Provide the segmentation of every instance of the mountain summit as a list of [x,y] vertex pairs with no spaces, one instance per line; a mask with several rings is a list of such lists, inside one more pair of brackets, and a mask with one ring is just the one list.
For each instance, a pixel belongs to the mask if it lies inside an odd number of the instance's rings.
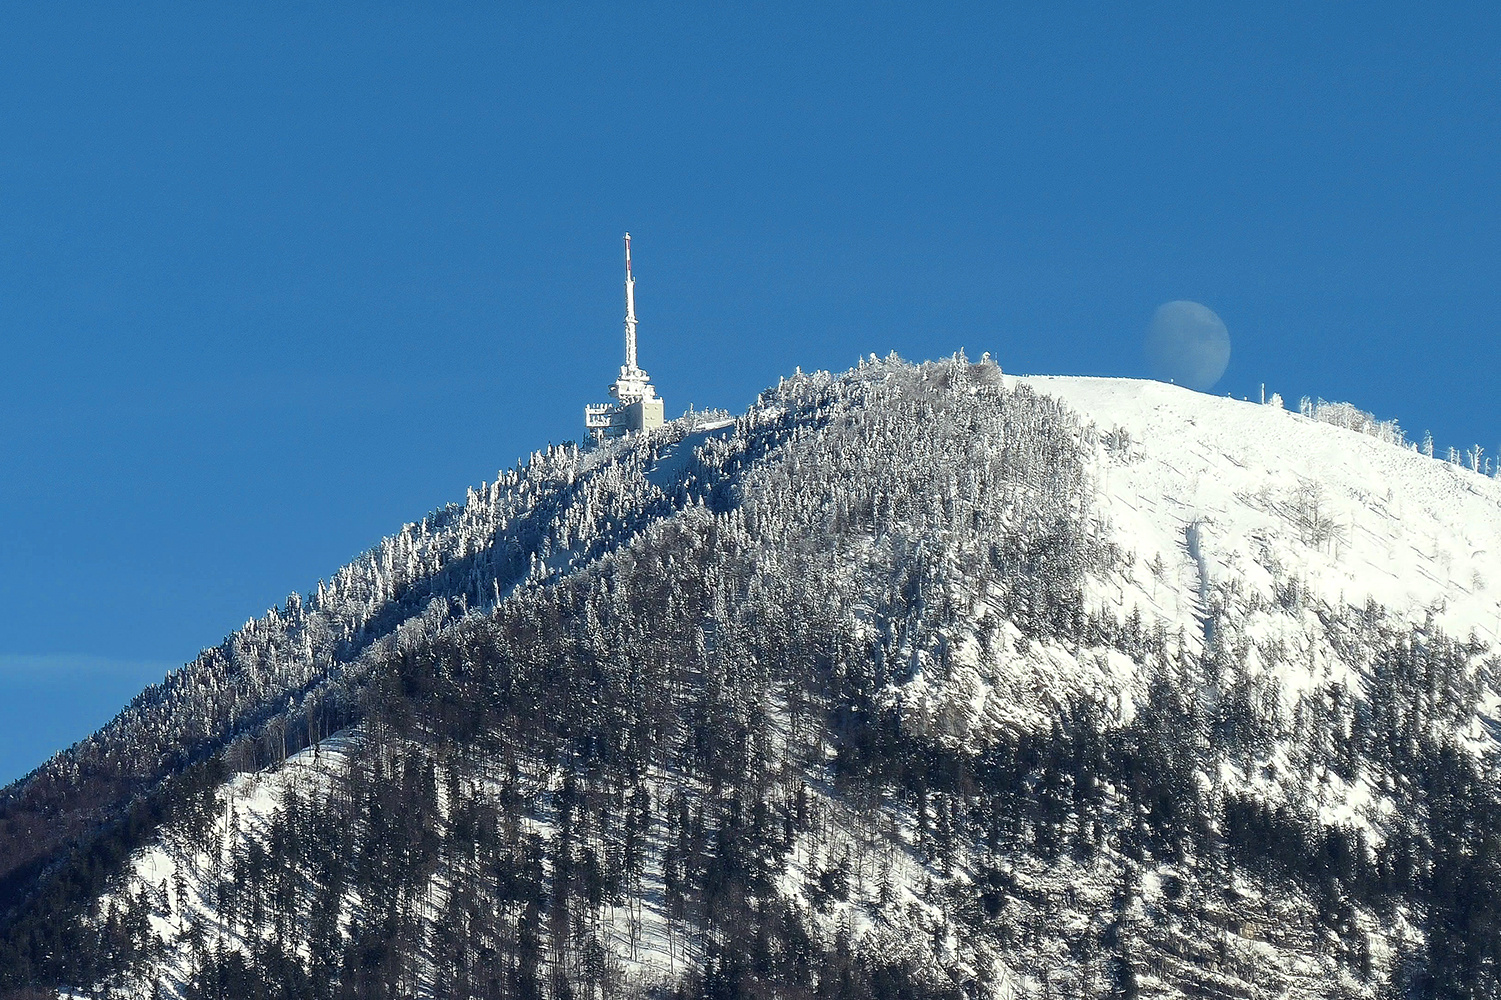
[[1501,994],[1501,795],[1495,776],[1501,583],[1501,483],[1381,437],[1283,410],[1130,379],[1016,378],[962,356],[923,365],[871,358],[845,374],[799,374],[766,391],[743,416],[696,415],[589,450],[554,448],[392,536],[312,591],[253,621],[133,701],[111,724],[5,790],[0,800],[0,992],[10,996],[197,997],[1479,997]]

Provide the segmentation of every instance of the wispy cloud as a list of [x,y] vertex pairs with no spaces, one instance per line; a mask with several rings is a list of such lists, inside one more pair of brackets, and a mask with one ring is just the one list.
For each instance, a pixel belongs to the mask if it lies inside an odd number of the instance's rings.
[[180,664],[168,661],[121,659],[88,654],[71,653],[20,654],[0,652],[0,679],[9,680],[33,679],[39,681],[55,680],[83,675],[146,678],[145,684],[163,676]]

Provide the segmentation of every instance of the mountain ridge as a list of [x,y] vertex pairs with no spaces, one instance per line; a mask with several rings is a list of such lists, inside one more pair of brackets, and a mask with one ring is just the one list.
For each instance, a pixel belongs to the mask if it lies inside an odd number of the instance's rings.
[[[156,809],[83,876],[74,850],[18,880],[0,947],[13,986],[215,995],[333,995],[993,996],[1092,995],[1377,996],[1383,989],[1484,996],[1497,943],[1486,893],[1501,887],[1485,817],[1499,815],[1492,773],[1496,661],[1485,636],[1501,515],[1495,482],[1304,416],[1148,383],[1010,376],[959,356],[915,367],[894,358],[785,380],[732,423],[701,419],[588,454],[560,448],[381,544],[352,570],[201,662],[200,673],[247,679],[245,693],[210,684],[195,779],[173,761],[124,773],[171,788],[126,796]],[[0,810],[0,834],[28,809],[25,786],[12,785]],[[268,709],[319,669],[317,696]],[[98,813],[77,812],[80,845]]]

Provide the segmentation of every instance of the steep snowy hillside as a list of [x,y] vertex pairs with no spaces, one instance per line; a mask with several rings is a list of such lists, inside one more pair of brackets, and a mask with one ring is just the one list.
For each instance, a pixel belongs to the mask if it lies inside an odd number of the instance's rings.
[[[1141,570],[1159,556],[1172,570],[1174,601],[1143,603],[1157,615],[1189,625],[1198,607],[1181,599],[1205,578],[1210,589],[1235,581],[1270,598],[1276,577],[1295,574],[1322,600],[1334,606],[1376,603],[1420,620],[1433,610],[1437,623],[1456,636],[1475,630],[1493,644],[1501,631],[1501,482],[1365,435],[1312,420],[1282,409],[1197,393],[1159,382],[1126,379],[1031,377],[1025,384],[1063,401],[1102,432],[1102,446],[1093,463],[1098,509],[1111,523],[1119,542],[1135,550]],[[1138,571],[1136,597],[1156,591],[1159,581]],[[1196,536],[1197,559],[1190,553],[1189,534]]]
[[[1501,490],[1493,479],[1297,414],[1133,380],[1010,377],[959,357],[916,367],[894,358],[785,380],[737,420],[678,422],[600,451],[556,450],[389,540],[316,591],[233,636],[84,745],[12,789],[0,815],[7,909],[0,927],[0,987],[93,996],[548,997],[1492,996],[1501,988],[1501,798],[1494,771]],[[67,831],[24,840],[61,815]]]

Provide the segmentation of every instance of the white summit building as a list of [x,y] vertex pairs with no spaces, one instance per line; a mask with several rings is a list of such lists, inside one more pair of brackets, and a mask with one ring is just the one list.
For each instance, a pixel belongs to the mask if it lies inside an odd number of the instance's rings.
[[625,280],[626,302],[625,333],[625,363],[620,369],[619,376],[609,391],[615,403],[589,404],[585,406],[586,432],[596,441],[663,426],[664,402],[656,393],[647,373],[637,366],[637,344],[634,302],[634,281],[631,269],[630,236],[628,232],[625,236]]

